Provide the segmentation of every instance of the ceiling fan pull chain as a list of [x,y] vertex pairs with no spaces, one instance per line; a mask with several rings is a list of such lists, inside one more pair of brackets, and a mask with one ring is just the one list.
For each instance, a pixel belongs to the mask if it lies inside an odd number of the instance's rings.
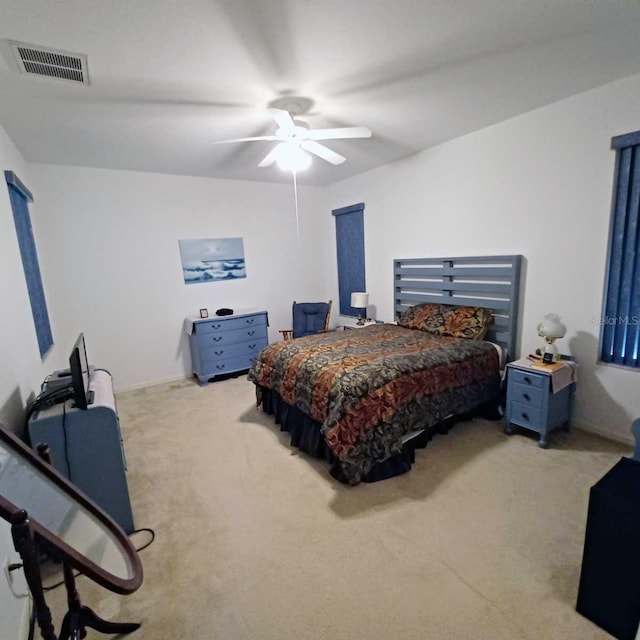
[[298,205],[297,182],[297,175],[295,171],[292,171],[293,176],[294,190],[295,201],[296,221],[296,234],[298,243],[300,242],[300,238],[299,215]]

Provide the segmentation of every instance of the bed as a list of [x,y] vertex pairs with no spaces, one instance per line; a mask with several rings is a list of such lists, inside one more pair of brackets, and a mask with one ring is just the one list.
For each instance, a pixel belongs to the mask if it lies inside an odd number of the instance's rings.
[[331,332],[272,344],[261,351],[249,372],[249,378],[256,386],[257,402],[291,437],[291,444],[312,455],[328,460],[333,477],[351,485],[385,479],[408,471],[415,459],[415,449],[426,445],[435,433],[444,433],[459,419],[477,415],[498,418],[502,366],[515,356],[521,256],[492,256],[488,257],[394,260],[394,309],[398,324],[378,324],[355,330]]

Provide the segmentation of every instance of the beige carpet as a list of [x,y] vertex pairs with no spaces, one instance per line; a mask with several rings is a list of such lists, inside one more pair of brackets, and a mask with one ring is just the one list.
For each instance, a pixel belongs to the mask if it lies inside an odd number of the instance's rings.
[[[525,435],[504,436],[501,424],[478,421],[458,424],[447,436],[438,436],[419,453],[412,472],[385,482],[348,487],[335,482],[328,473],[328,466],[291,448],[285,434],[255,408],[253,385],[242,377],[201,387],[190,381],[119,394],[118,404],[129,467],[128,476],[136,526],[156,529],[156,542],[141,553],[146,578],[140,590],[128,596],[115,596],[82,577],[78,585],[83,602],[109,620],[142,621],[143,627],[130,638],[167,640],[324,639],[343,640],[478,639],[594,639],[611,637],[575,612],[589,489],[629,449],[579,431],[554,437],[548,450],[539,449],[535,440]],[[48,595],[58,621],[64,611],[62,590]],[[138,546],[146,540],[141,533],[133,538]],[[105,637],[90,631],[88,638]]]

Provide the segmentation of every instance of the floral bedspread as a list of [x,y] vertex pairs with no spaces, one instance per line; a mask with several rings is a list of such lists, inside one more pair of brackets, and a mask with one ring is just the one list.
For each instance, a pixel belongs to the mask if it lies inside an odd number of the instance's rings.
[[462,414],[498,396],[500,384],[498,352],[489,342],[431,335],[422,331],[386,324],[352,330],[326,333],[272,344],[261,351],[249,373],[249,379],[257,385],[277,391],[288,405],[295,406],[321,424],[321,430],[331,452],[339,461],[350,484],[357,484],[376,462],[401,451],[403,435],[436,424],[451,414]]

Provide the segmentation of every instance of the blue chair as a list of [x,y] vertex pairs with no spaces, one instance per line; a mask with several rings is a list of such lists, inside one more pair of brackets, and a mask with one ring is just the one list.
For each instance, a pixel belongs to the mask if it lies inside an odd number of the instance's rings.
[[279,331],[285,340],[326,332],[328,331],[332,300],[327,302],[318,302],[298,303],[294,301],[292,307],[293,325],[293,329]]

